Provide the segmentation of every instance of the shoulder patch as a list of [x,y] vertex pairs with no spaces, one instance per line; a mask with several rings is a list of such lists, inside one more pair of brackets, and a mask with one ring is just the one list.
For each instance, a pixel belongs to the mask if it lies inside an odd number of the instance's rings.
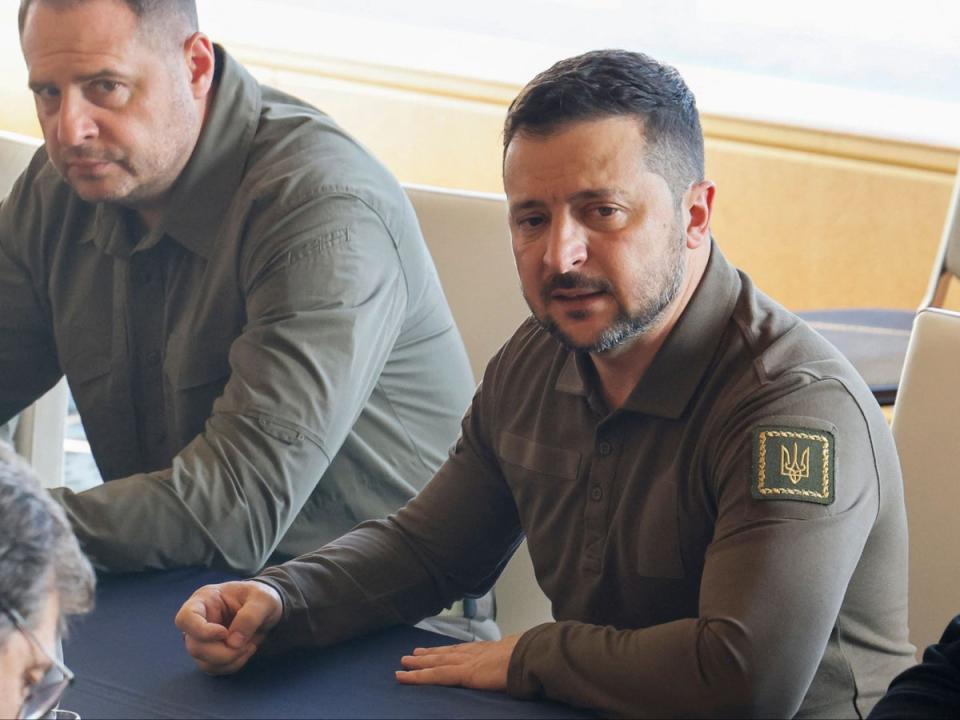
[[764,500],[793,500],[828,505],[834,502],[835,494],[835,440],[833,434],[822,430],[798,427],[760,426],[753,429],[753,475],[751,483],[751,491],[754,498]]

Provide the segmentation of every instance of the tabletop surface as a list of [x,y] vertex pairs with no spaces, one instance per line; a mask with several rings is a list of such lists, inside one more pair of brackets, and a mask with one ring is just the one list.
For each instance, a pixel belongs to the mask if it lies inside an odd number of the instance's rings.
[[451,643],[450,638],[410,627],[399,627],[330,648],[302,651],[255,661],[235,676],[209,677],[196,669],[172,620],[183,601],[200,585],[231,578],[214,570],[191,570],[101,577],[95,612],[75,622],[64,646],[65,662],[78,676],[60,706],[79,713],[83,718],[216,718],[385,717],[536,718],[591,717],[587,713],[558,703],[521,701],[502,694],[454,688],[402,686],[393,678],[401,657],[416,647]]

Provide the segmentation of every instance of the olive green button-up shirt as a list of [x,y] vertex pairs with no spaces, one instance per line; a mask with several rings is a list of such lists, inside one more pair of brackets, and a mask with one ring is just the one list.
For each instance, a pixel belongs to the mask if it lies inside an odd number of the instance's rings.
[[[418,496],[387,521],[367,523],[329,546],[260,575],[283,594],[284,620],[267,640],[275,649],[308,642],[330,643],[385,623],[416,621],[463,593],[489,587],[524,533],[538,581],[551,602],[555,621],[523,633],[509,663],[508,690],[518,697],[548,697],[620,717],[864,717],[894,675],[913,662],[906,626],[906,524],[898,462],[884,416],[854,369],[820,336],[759,292],[714,249],[707,271],[683,314],[627,402],[613,413],[606,407],[589,357],[568,352],[533,321],[525,322],[489,365],[448,461]],[[757,455],[759,436],[771,452]],[[775,432],[792,433],[787,444]]]
[[320,111],[260,84],[218,47],[218,81],[210,116],[158,230],[145,235],[118,206],[82,202],[39,151],[0,209],[0,424],[28,405],[65,372],[105,484],[84,493],[55,490],[85,549],[99,565],[116,570],[208,564],[255,572],[274,554],[289,557],[320,546],[365,519],[385,516],[408,500],[442,463],[474,388],[468,361],[411,206],[399,185],[385,169]]

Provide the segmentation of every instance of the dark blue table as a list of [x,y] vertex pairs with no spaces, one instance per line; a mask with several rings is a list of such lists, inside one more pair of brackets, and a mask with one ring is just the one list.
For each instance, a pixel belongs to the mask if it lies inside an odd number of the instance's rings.
[[585,712],[556,703],[519,701],[501,694],[454,688],[402,686],[393,678],[401,657],[415,647],[448,644],[450,638],[409,627],[398,627],[331,648],[298,652],[254,662],[237,675],[213,678],[198,671],[184,649],[181,636],[172,621],[182,602],[200,585],[232,578],[227,574],[207,570],[186,570],[170,572],[101,577],[95,612],[75,622],[63,649],[66,663],[78,676],[60,706],[77,712],[86,720],[98,718],[306,718],[388,717],[535,718],[591,717]]

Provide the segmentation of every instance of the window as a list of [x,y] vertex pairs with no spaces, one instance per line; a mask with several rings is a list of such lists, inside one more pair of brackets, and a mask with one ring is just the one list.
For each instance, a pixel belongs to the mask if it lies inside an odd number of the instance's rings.
[[888,6],[852,0],[813,0],[787,5],[759,0],[673,0],[489,0],[470,2],[364,0],[347,4],[330,0],[200,0],[201,24],[215,39],[227,45],[245,45],[520,84],[560,58],[598,47],[621,47],[640,50],[678,67],[697,95],[702,112],[909,140],[937,145],[960,146],[960,4],[949,0],[921,0]]

